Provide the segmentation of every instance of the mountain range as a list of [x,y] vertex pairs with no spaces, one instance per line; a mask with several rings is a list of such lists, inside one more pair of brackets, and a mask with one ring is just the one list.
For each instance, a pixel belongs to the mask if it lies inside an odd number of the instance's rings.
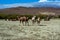
[[[39,2],[39,3],[32,3],[31,5],[28,5],[28,4],[24,5],[23,4],[15,7],[11,7],[11,8],[4,8],[4,9],[0,9],[0,13],[4,13],[4,14],[31,14],[34,15],[34,14],[40,14],[40,12],[52,12],[55,13],[56,15],[60,15],[60,2],[54,2],[54,3],[53,2]],[[23,5],[23,6],[22,6]]]
[[12,8],[0,9],[0,13],[9,14],[21,14],[19,15],[24,14],[28,14],[32,15],[36,14],[40,14],[40,12],[52,12],[56,14],[56,15],[60,15],[60,8],[56,8],[48,7],[40,7],[42,8],[36,7],[14,7]]

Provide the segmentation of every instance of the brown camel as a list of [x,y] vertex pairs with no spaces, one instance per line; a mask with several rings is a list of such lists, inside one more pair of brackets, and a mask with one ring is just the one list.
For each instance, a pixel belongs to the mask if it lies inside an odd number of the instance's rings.
[[[28,20],[29,21],[28,17],[22,16],[24,17],[18,17],[18,19],[20,22],[21,23],[24,25],[25,25],[28,24],[29,26]],[[25,21],[25,24],[24,23]]]

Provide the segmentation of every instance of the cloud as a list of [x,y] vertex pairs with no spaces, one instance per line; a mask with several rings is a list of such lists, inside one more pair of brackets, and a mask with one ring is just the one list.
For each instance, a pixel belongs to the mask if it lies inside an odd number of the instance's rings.
[[47,2],[47,0],[40,0],[37,2]]
[[40,2],[34,5],[36,7],[51,7],[56,8],[60,8],[60,2]]
[[40,0],[37,2],[60,2],[60,0]]

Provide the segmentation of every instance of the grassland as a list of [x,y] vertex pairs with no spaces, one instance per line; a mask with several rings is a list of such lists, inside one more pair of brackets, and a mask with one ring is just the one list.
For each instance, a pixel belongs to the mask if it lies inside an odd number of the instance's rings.
[[60,19],[52,19],[49,21],[44,21],[42,20],[40,24],[40,26],[36,25],[38,24],[33,24],[32,26],[32,22],[29,21],[30,26],[23,26],[23,25],[18,22],[20,21],[10,21],[0,20],[0,40],[60,40]]

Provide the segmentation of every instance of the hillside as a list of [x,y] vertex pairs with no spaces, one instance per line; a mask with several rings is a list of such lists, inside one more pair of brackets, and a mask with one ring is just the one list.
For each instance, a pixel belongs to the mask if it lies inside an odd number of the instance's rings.
[[0,13],[13,14],[41,14],[38,12],[53,12],[57,14],[55,15],[60,15],[60,8],[39,8],[27,7],[29,8],[25,7],[16,7],[14,8],[10,8],[4,9],[0,9]]

